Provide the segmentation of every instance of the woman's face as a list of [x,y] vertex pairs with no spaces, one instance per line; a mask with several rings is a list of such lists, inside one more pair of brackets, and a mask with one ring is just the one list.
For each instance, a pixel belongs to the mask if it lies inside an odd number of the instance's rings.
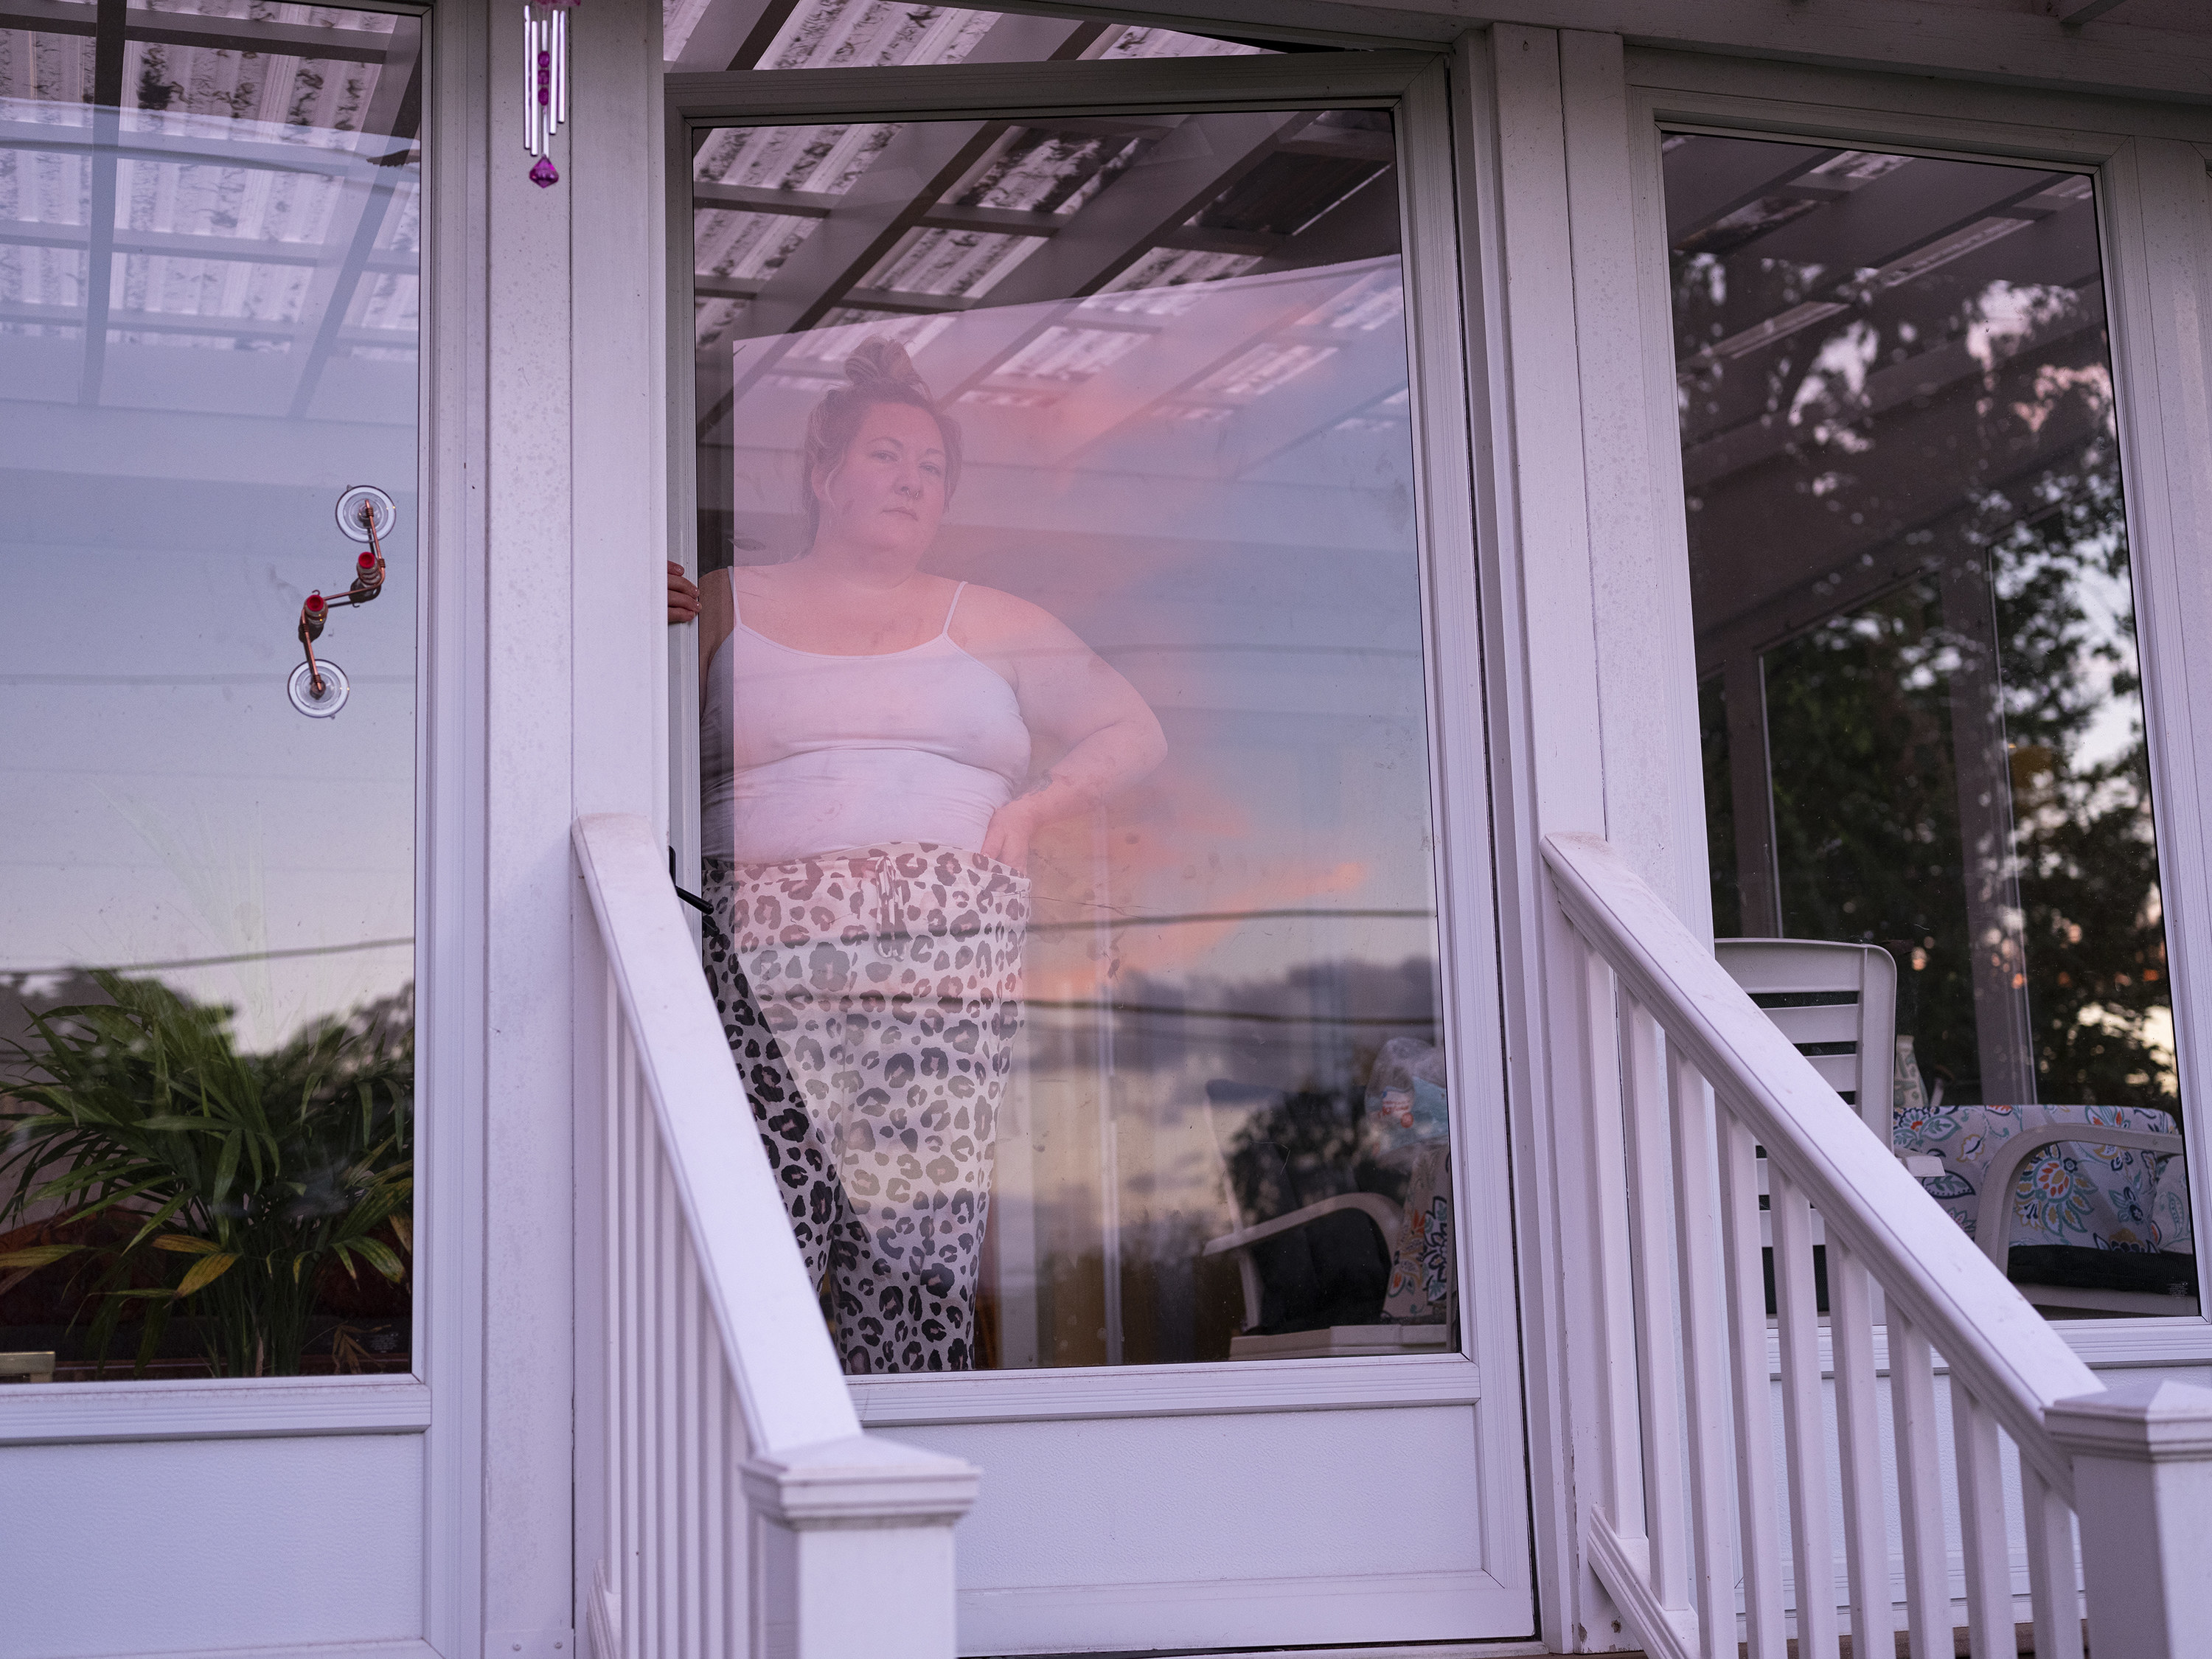
[[817,475],[813,487],[823,507],[819,538],[870,550],[902,553],[918,561],[931,545],[945,504],[947,459],[937,421],[924,410],[905,404],[879,404],[870,408],[845,456],[834,468]]

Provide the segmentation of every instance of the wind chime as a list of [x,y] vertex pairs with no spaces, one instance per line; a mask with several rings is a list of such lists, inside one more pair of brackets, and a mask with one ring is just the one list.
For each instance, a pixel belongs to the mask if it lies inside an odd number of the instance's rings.
[[579,0],[526,0],[524,6],[526,84],[525,141],[526,152],[537,158],[527,176],[543,189],[559,181],[560,174],[550,157],[551,139],[568,118],[568,14]]

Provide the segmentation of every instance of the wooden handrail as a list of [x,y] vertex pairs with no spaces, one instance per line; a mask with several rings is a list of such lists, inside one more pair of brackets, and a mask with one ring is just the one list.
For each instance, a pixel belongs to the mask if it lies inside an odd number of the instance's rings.
[[1782,1035],[1652,888],[1603,838],[1582,833],[1549,836],[1544,848],[1559,901],[1571,922],[1708,1081],[1725,1108],[1753,1129],[1771,1162],[1810,1197],[1826,1228],[1863,1259],[1884,1291],[1970,1384],[2057,1494],[2072,1501],[2071,1461],[2050,1437],[2044,1415],[2056,1401],[2097,1390],[2096,1377]]

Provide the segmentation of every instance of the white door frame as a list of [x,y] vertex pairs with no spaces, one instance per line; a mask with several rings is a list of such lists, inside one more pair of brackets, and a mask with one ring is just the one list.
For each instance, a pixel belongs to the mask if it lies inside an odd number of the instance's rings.
[[[421,1640],[377,1651],[455,1657],[479,1652],[481,1502],[483,1202],[484,1047],[480,1043],[487,954],[483,635],[482,465],[486,454],[483,365],[469,347],[483,338],[489,258],[484,207],[486,37],[481,7],[348,0],[356,9],[400,13],[424,20],[423,201],[417,489],[422,578],[417,609],[415,896],[417,1139],[413,1376],[63,1383],[10,1393],[0,1411],[0,1447],[323,1441],[334,1437],[400,1437],[420,1443],[421,1543]],[[169,1645],[148,1601],[149,1622],[136,1648]],[[210,1561],[196,1557],[190,1569],[204,1580]],[[219,1482],[220,1465],[199,1466]]]
[[[1478,1103],[1455,1115],[1454,1169],[1460,1170],[1465,1352],[1448,1356],[1241,1364],[1109,1367],[855,1380],[855,1404],[869,1428],[976,1422],[1045,1421],[1480,1402],[1480,1515],[1485,1562],[1504,1592],[1528,1601],[1529,1549],[1516,1309],[1500,1293],[1512,1276],[1495,1270],[1478,1286],[1476,1264],[1506,1262],[1516,1249],[1507,1182],[1506,1056],[1498,977],[1478,538],[1469,444],[1458,146],[1469,92],[1451,83],[1465,70],[1438,53],[1377,53],[810,72],[671,76],[668,82],[669,432],[692,430],[689,178],[693,129],[866,116],[875,118],[1019,116],[1073,106],[1121,112],[1364,106],[1391,109],[1397,118],[1429,653],[1431,741],[1445,1002],[1451,1014],[1455,1100]],[[669,511],[670,556],[696,573],[694,515],[680,505]],[[672,457],[672,493],[686,506],[692,497],[689,445]]]

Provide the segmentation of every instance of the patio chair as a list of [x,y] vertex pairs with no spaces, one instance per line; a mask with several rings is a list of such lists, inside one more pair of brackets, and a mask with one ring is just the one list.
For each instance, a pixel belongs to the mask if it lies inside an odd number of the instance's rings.
[[[1402,1218],[1401,1207],[1382,1194],[1358,1190],[1348,1163],[1316,1155],[1314,1144],[1331,1139],[1328,1122],[1298,1122],[1350,1107],[1334,1097],[1299,1094],[1216,1079],[1206,1087],[1206,1115],[1236,1222],[1235,1231],[1205,1242],[1202,1256],[1233,1256],[1239,1272],[1244,1310],[1242,1334],[1231,1339],[1231,1358],[1297,1358],[1397,1352],[1443,1346],[1445,1327],[1385,1325],[1381,1315]],[[1278,1133],[1259,1133],[1270,1120],[1277,1121]]]
[[1716,941],[1715,953],[1721,964],[1887,1146],[1893,1144],[1897,968],[1888,952],[1875,945],[1798,939],[1733,939]]
[[2183,1154],[2184,1142],[2180,1134],[2089,1125],[2084,1109],[2046,1106],[2045,1112],[2082,1110],[2082,1122],[2040,1126],[2006,1140],[1984,1171],[1975,1242],[2033,1304],[2048,1310],[2146,1316],[2196,1316],[2200,1306],[2194,1255],[2166,1250],[2106,1249],[2065,1244],[2011,1244],[2016,1206],[2012,1200],[2021,1173],[2037,1152],[2050,1146],[2118,1146],[2144,1151],[2160,1158]]
[[[1869,945],[1796,939],[1738,939],[1716,940],[1715,953],[1721,964],[1887,1146],[1893,1146],[1896,969],[1887,951]],[[1827,1311],[1824,1233],[1817,1213],[1813,1224],[1816,1308]],[[1762,1199],[1761,1215],[1768,1314],[1775,1314],[1771,1224]],[[1759,1160],[1759,1189],[1765,1194],[1766,1176],[1763,1155]]]

